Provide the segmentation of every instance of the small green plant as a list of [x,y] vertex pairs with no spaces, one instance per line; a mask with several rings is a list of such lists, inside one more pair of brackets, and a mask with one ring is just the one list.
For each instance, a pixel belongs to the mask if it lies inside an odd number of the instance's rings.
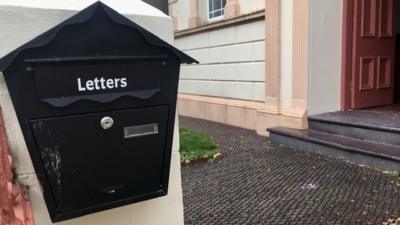
[[203,160],[205,161],[214,159],[214,156],[218,154],[217,146],[209,135],[198,132],[196,132],[186,128],[179,128],[180,138],[180,147],[181,163],[189,163],[195,160]]
[[400,177],[400,171],[395,171],[391,174],[396,177]]

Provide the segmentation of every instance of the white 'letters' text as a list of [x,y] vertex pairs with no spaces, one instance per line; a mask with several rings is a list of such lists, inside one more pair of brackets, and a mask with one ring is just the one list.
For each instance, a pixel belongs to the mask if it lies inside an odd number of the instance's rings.
[[100,78],[95,77],[94,79],[89,79],[85,81],[82,81],[82,79],[78,77],[77,79],[78,87],[78,91],[82,92],[85,91],[103,90],[119,88],[124,88],[128,86],[127,78],[124,77],[120,78],[110,78],[106,79],[102,77]]

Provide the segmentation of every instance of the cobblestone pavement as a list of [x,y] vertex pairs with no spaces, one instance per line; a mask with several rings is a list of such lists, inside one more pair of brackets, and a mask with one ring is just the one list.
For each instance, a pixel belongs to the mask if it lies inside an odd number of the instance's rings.
[[381,224],[389,218],[395,218],[400,217],[400,179],[388,174],[327,157],[304,152],[286,147],[271,144],[266,137],[259,136],[253,131],[201,120],[180,117],[180,126],[210,134],[218,145],[224,157],[221,161],[213,163],[206,163],[182,168],[182,176],[184,200],[185,224],[207,225],[240,224],[269,224],[273,225],[288,224],[302,224],[311,225],[318,224],[331,225],[342,224],[349,225],[358,224],[363,225],[374,224]]

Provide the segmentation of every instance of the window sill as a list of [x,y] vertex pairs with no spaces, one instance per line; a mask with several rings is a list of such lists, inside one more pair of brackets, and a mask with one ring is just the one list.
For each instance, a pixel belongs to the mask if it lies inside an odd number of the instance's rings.
[[251,22],[264,19],[265,17],[265,10],[260,10],[262,11],[259,11],[237,17],[230,19],[213,22],[193,28],[183,30],[175,31],[174,35],[176,39],[177,38],[183,37],[198,33],[214,30],[223,28]]

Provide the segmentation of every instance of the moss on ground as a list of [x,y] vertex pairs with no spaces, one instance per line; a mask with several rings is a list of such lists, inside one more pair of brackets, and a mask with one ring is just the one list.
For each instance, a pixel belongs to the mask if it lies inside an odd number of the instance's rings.
[[209,160],[213,160],[218,153],[217,146],[210,136],[206,134],[198,132],[185,128],[179,128],[180,138],[180,147],[181,163],[189,163],[200,160],[204,161]]

